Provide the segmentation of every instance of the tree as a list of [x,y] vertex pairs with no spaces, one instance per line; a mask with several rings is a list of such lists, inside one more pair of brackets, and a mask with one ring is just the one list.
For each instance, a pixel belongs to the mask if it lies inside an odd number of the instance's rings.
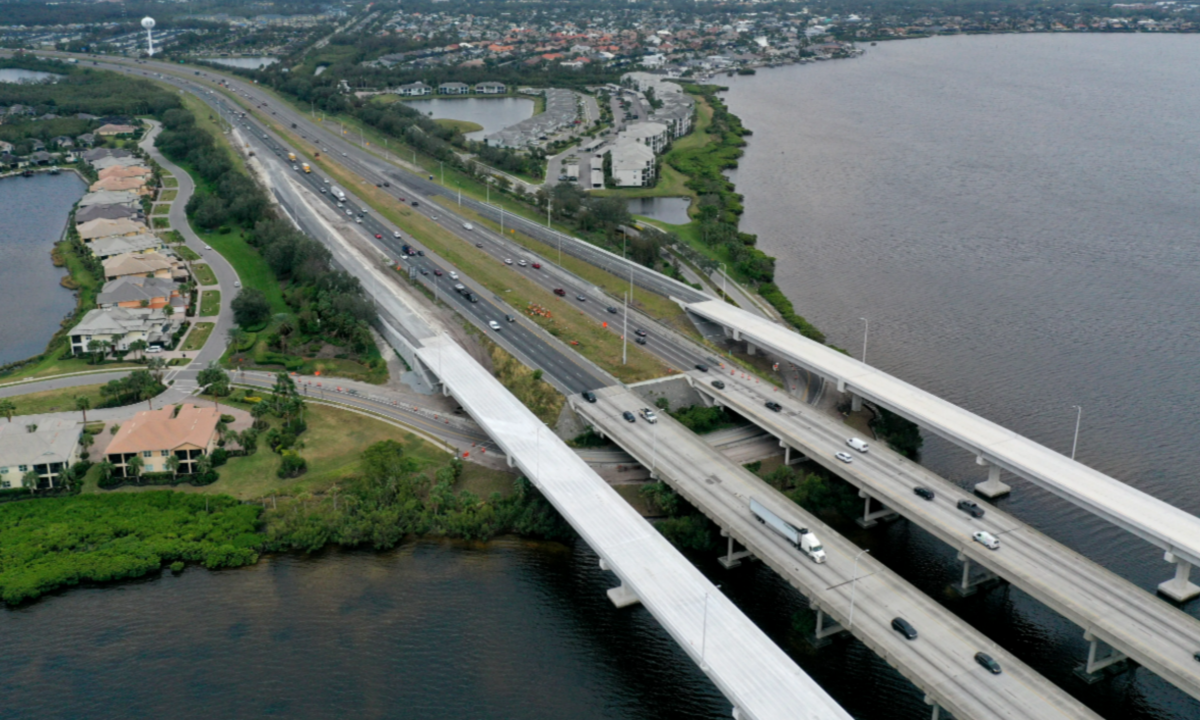
[[168,304],[163,307],[162,309],[165,317],[169,320],[175,312],[175,308]]
[[292,325],[285,320],[278,326],[277,330],[280,340],[281,350],[285,355],[287,352],[287,338],[293,333],[294,329]]
[[16,405],[11,399],[5,398],[0,400],[0,414],[4,415],[10,423],[14,414],[16,414]]
[[235,321],[244,328],[262,326],[271,316],[271,306],[264,293],[256,288],[246,288],[232,301],[231,308],[234,314]]
[[198,384],[208,392],[213,395],[214,402],[214,406],[219,409],[218,395],[227,393],[228,389],[229,379],[227,373],[213,362],[198,374],[197,379]]
[[147,361],[148,371],[156,384],[161,384],[167,367],[166,359],[156,357]]
[[91,407],[90,398],[83,396],[77,396],[75,399],[75,407],[82,412],[83,422],[87,424],[87,418],[86,414],[88,409]]
[[129,344],[129,351],[135,353],[141,353],[141,358],[144,359],[145,357],[144,353],[148,346],[147,341],[139,339],[134,341]]
[[40,475],[34,470],[28,470],[22,477],[22,483],[23,487],[30,488],[36,490],[40,481]]
[[86,350],[92,357],[91,364],[99,364],[103,359],[105,352],[105,344],[101,341],[93,339],[87,343]]
[[246,341],[248,334],[240,327],[234,326],[229,329],[227,333],[229,344],[233,346],[235,352],[237,352]]
[[254,405],[251,409],[251,414],[254,419],[254,427],[258,429],[264,428],[267,424],[265,418],[271,411],[270,407],[266,402],[261,402]]
[[173,479],[177,478],[179,469],[181,463],[180,459],[177,455],[173,454],[168,457],[165,466],[173,474]]
[[140,477],[142,469],[144,468],[144,461],[141,455],[135,455],[127,461],[127,475],[136,478]]

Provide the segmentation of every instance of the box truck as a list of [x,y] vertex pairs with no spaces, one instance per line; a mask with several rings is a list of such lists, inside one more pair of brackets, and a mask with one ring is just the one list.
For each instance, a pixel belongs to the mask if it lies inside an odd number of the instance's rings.
[[296,161],[297,157],[295,153],[293,152],[289,152],[288,155],[288,159],[293,162]]
[[819,539],[805,528],[797,529],[761,504],[755,499],[751,497],[750,504],[751,510],[759,522],[768,526],[787,540],[817,563],[825,563],[825,554]]
[[307,163],[303,163],[302,168],[305,173],[311,173],[311,168],[309,164]]

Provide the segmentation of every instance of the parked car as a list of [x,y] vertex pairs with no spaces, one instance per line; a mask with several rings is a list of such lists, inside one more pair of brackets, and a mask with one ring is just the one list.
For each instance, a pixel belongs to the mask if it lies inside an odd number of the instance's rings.
[[976,531],[972,536],[974,541],[979,543],[992,550],[998,550],[1000,547],[1000,543],[998,539],[990,533],[985,531]]
[[930,489],[922,486],[918,486],[913,489],[915,495],[916,495],[931,502],[935,497],[935,493]]
[[583,398],[589,402],[589,403],[593,403],[597,402],[595,394],[591,391],[584,391],[582,394]]
[[983,652],[977,652],[974,659],[982,666],[994,675],[999,675],[1002,671],[1000,665],[989,655]]
[[846,444],[855,450],[861,453],[867,453],[869,449],[868,443],[856,437],[851,437],[846,442]]
[[710,384],[714,387],[718,389],[725,389],[725,383],[720,380],[715,380]]
[[623,411],[622,416],[627,422],[634,423],[636,422],[636,417],[632,412],[628,411]]
[[849,464],[853,462],[853,457],[847,453],[843,452],[839,452],[835,454],[836,458],[844,463]]
[[969,514],[974,518],[982,518],[985,513],[983,509],[978,506],[975,502],[964,499],[958,501],[957,506],[958,509]]
[[767,401],[764,406],[775,412],[779,412],[782,410],[782,406],[778,403],[773,401]]
[[907,640],[914,640],[918,638],[918,632],[908,621],[900,617],[895,617],[892,622],[892,628],[902,634]]

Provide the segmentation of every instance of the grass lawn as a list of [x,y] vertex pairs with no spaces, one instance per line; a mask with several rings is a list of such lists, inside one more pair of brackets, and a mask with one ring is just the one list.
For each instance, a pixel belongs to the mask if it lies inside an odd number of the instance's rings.
[[87,397],[91,402],[91,407],[96,408],[105,400],[100,393],[101,384],[95,384],[50,390],[10,397],[16,406],[16,415],[31,415],[54,412],[75,411],[75,397]]
[[199,284],[205,286],[217,284],[217,280],[210,266],[204,263],[192,264],[191,268]]
[[98,370],[118,369],[139,367],[137,363],[111,362],[100,365],[91,364],[87,359],[65,355],[66,347],[59,351],[48,356],[36,365],[28,366],[13,374],[0,377],[0,384],[8,383],[29,378],[42,378],[73,373],[94,372]]
[[201,349],[207,341],[215,326],[215,323],[205,322],[197,322],[193,326],[182,345],[180,349],[183,351],[196,351]]
[[465,134],[479,131],[484,129],[482,125],[469,121],[446,118],[434,120],[440,126],[455,130],[461,133]]
[[178,179],[172,176],[164,175],[162,179],[163,186],[166,188],[178,188]]
[[170,226],[169,218],[160,216],[158,217],[151,217],[153,229],[168,229]]
[[153,205],[151,213],[153,215],[168,215],[170,208],[170,204],[164,204],[160,203]]
[[241,237],[240,231],[236,229],[228,234],[197,232],[203,241],[220,253],[232,265],[244,287],[258,289],[263,292],[271,306],[272,312],[290,314],[291,310],[284,301],[281,286],[263,257]]
[[201,259],[201,256],[189,247],[185,245],[179,245],[173,248],[175,251],[182,259],[190,261],[197,261]]
[[177,198],[178,194],[178,190],[171,189],[173,190],[164,190],[160,193],[159,200],[161,202],[166,202],[168,203],[173,201]]
[[214,316],[218,314],[220,309],[220,300],[221,296],[220,291],[216,290],[202,291],[200,302],[200,310],[199,314],[201,317]]

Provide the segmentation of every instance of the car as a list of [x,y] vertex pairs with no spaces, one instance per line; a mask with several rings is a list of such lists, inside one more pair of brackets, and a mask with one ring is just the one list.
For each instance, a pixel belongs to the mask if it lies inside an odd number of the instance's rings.
[[713,380],[711,384],[714,388],[721,389],[725,389],[725,383],[720,380]]
[[991,673],[994,675],[999,675],[1002,671],[1000,665],[989,655],[983,652],[977,652],[974,657],[977,662]]
[[384,187],[390,187],[390,183],[387,181],[385,181],[382,183]]
[[160,346],[151,346],[144,351],[149,354],[161,353],[164,349]]
[[869,449],[868,443],[856,437],[847,438],[846,444],[853,449],[861,453],[867,453]]
[[423,257],[425,256],[425,252],[422,250],[417,250],[417,255]]
[[640,337],[636,337],[634,341],[635,341],[636,344],[642,345],[646,345],[648,343],[647,342],[646,338]]
[[449,274],[450,278],[454,280],[458,280],[459,278],[458,274],[454,271],[450,271]]
[[344,207],[344,203],[340,201],[336,204],[339,209],[343,209]]
[[402,238],[402,234],[398,231],[394,231],[393,234],[394,238],[398,239]]
[[627,422],[632,423],[636,423],[636,417],[632,412],[628,411],[623,411],[622,416]]
[[503,262],[507,265],[512,265],[513,263],[514,262],[510,259],[506,258]]
[[347,208],[345,211],[346,215],[349,216],[353,217],[354,213],[353,213],[352,209]]
[[419,271],[423,276],[427,276],[429,275],[429,271],[427,269],[423,268]]
[[412,201],[411,205],[413,206],[411,207],[419,207],[419,202],[417,201]]
[[535,269],[541,269],[542,265],[536,262],[532,264],[532,268]]
[[378,233],[376,233],[375,236],[376,239],[382,239],[382,234]]
[[637,328],[636,330],[635,328],[635,335],[642,337],[646,337],[648,334],[645,330],[641,328]]
[[653,410],[649,408],[642,408],[640,411],[640,415],[648,422],[652,424],[657,423],[657,417]]
[[988,532],[984,531],[978,531],[972,534],[973,540],[983,545],[991,550],[998,550],[1000,547],[1000,542],[995,536]]
[[528,263],[527,262],[527,261],[523,259],[519,259],[517,264],[522,267],[526,267]]
[[907,640],[914,640],[918,638],[918,632],[908,621],[900,617],[895,617],[892,622],[892,628],[902,634]]
[[491,329],[495,331],[500,331],[501,327],[499,323],[493,320],[489,320],[488,325]]
[[377,184],[375,185],[377,188],[381,188],[382,186],[381,184]]
[[466,293],[466,297],[470,303],[478,303],[478,297],[472,293]]
[[212,250],[212,248],[211,246],[206,244],[205,246],[204,246],[206,250]]
[[237,288],[241,288],[241,284],[240,281],[235,281],[234,285],[236,289]]
[[513,315],[509,314],[505,314],[505,319],[506,321],[511,323],[515,322],[515,318]]
[[566,293],[564,289],[562,288],[556,288],[553,290],[554,294],[555,294],[561,297],[565,297]]
[[362,218],[360,217],[356,217],[355,220],[356,223],[361,224],[362,224]]
[[935,499],[935,493],[931,489],[921,486],[913,488],[914,494],[926,500],[931,501]]
[[782,407],[779,403],[772,401],[767,401],[764,406],[775,412],[781,412]]
[[836,458],[844,463],[849,464],[853,462],[853,457],[847,453],[843,452],[837,452],[835,455]]
[[322,194],[326,194],[327,191],[326,188],[322,187],[320,189],[320,193]]
[[708,372],[708,366],[702,363],[697,363],[695,366],[696,369],[702,372]]
[[347,157],[347,154],[344,152],[343,152],[340,154],[344,157]]
[[297,171],[300,169],[298,165],[293,165],[293,170]]
[[591,391],[584,391],[581,396],[590,403],[594,403],[598,401],[597,400],[595,394]]
[[434,271],[434,275],[439,277],[443,276],[443,272],[439,269],[435,269]]
[[586,302],[587,298],[581,294],[576,296],[576,300],[582,302]]
[[966,499],[958,500],[957,507],[958,509],[969,514],[974,518],[982,518],[985,514],[983,509],[978,506],[975,502]]

